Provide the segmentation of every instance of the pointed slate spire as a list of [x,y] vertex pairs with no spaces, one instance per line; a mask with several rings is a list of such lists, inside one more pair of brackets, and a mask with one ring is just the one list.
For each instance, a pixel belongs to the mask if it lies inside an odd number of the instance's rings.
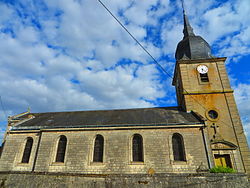
[[175,55],[176,60],[186,60],[191,59],[189,60],[198,59],[206,59],[213,58],[212,54],[211,53],[211,49],[208,43],[200,36],[195,35],[191,26],[188,20],[188,18],[185,12],[183,0],[182,1],[183,14],[184,22],[184,27],[183,32],[184,36],[182,40],[178,43]]
[[191,36],[195,36],[194,32],[193,34],[193,29],[190,24],[188,20],[188,18],[185,12],[184,3],[184,2],[185,1],[181,0],[183,12],[184,25],[183,34],[184,34],[184,38]]
[[194,31],[193,33],[193,29],[190,24],[188,20],[187,14],[186,16],[184,9],[183,11],[184,23],[183,35],[184,33],[184,38],[191,36],[195,36]]

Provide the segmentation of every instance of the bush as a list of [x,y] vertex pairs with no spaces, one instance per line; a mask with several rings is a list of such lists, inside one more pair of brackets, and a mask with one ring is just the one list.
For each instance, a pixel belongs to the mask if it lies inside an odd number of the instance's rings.
[[228,167],[216,166],[218,167],[214,167],[210,169],[210,173],[233,173],[237,172],[233,169]]

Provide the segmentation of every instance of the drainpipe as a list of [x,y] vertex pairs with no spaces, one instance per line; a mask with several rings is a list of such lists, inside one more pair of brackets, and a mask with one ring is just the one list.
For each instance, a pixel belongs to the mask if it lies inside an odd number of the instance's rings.
[[211,169],[211,160],[209,156],[208,147],[206,136],[204,133],[204,129],[206,128],[205,122],[204,121],[204,126],[202,127],[201,128],[203,140],[206,154],[208,165],[209,169]]
[[39,136],[36,150],[35,155],[34,162],[33,163],[32,172],[34,172],[37,160],[37,158],[39,150],[41,140],[42,132],[40,130],[39,134],[38,132]]
[[208,144],[206,134],[205,135],[204,130],[207,126],[206,123],[206,119],[198,113],[192,110],[191,113],[201,121],[201,122],[205,125],[201,127],[202,136],[205,149],[206,156],[208,164],[209,169],[212,168],[212,164],[211,159],[209,153],[210,153],[208,148],[211,148],[207,146],[209,145]]

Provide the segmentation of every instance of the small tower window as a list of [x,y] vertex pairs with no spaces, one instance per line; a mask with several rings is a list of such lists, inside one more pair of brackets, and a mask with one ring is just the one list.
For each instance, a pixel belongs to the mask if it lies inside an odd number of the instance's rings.
[[33,143],[33,139],[30,137],[28,137],[26,143],[23,154],[22,161],[20,162],[25,163],[29,163],[30,156],[32,148]]
[[218,114],[217,111],[213,110],[210,110],[208,113],[209,117],[213,119],[217,119],[218,118]]
[[97,135],[95,139],[94,148],[93,162],[103,162],[103,155],[104,143],[104,139],[102,135]]
[[64,162],[65,156],[66,146],[67,144],[67,140],[66,136],[62,135],[61,134],[58,144],[56,159],[56,162]]
[[185,152],[184,147],[183,138],[180,134],[176,133],[174,133],[172,137],[172,144],[173,150],[174,160],[177,161],[183,161],[187,160],[185,158]]
[[201,82],[209,82],[208,74],[207,73],[203,74],[200,73],[200,76]]
[[138,162],[143,162],[143,140],[141,135],[137,134],[136,133],[133,137],[133,141],[132,145],[133,144],[132,148],[133,156],[133,161]]

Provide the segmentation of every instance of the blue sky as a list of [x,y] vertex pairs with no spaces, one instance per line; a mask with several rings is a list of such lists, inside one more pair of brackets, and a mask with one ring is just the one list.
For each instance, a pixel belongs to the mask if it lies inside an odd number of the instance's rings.
[[[171,78],[160,71],[150,58],[129,36],[104,9],[97,0],[21,0],[17,1],[11,0],[1,0],[0,5],[0,70],[0,93],[5,112],[0,107],[0,140],[3,136],[6,126],[6,117],[26,111],[30,107],[32,112],[83,110],[152,107],[157,106],[176,106],[175,90],[171,83]],[[214,55],[218,57],[228,57],[226,64],[232,86],[235,91],[235,96],[248,138],[250,141],[250,71],[249,67],[250,55],[250,22],[249,18],[250,6],[249,0],[186,0],[185,5],[187,14],[196,34],[202,36],[211,46]],[[182,39],[183,20],[180,1],[165,0],[136,1],[132,0],[102,0],[106,5],[167,71],[172,76],[175,62],[174,55],[177,43]]]

